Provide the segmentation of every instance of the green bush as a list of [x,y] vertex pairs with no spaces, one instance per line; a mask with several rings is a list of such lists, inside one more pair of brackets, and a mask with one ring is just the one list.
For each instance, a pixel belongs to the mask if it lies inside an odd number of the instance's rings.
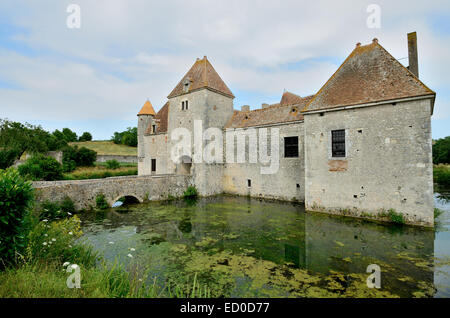
[[10,168],[6,170],[0,170],[0,260],[0,268],[12,263],[15,259],[16,253],[21,253],[25,247],[28,228],[26,219],[30,212],[33,202],[33,190],[31,184],[22,178],[15,169]]
[[448,187],[450,187],[450,165],[446,165],[440,164],[442,165],[435,165],[433,169],[433,178],[435,183],[441,186]]
[[13,165],[15,161],[19,157],[20,153],[18,150],[11,149],[7,150],[1,150],[0,148],[0,169],[5,169]]
[[97,153],[93,150],[89,149],[85,147],[80,147],[82,148],[78,149],[76,161],[76,165],[79,166],[94,166],[94,164],[97,158]]
[[116,160],[115,159],[113,160],[109,160],[105,162],[106,167],[109,169],[115,170],[116,169],[120,167],[120,163]]
[[187,190],[184,192],[183,197],[188,198],[194,198],[198,196],[198,192],[195,186],[188,186]]
[[51,157],[47,157],[41,154],[36,154],[38,155],[34,155],[23,164],[18,167],[18,170],[21,176],[34,181],[43,180],[48,181],[59,180],[63,179],[63,170],[62,166],[58,161]]
[[97,209],[104,210],[109,208],[109,205],[106,200],[104,194],[101,193],[96,196],[96,205]]
[[393,223],[398,224],[404,224],[405,222],[402,214],[401,213],[397,213],[394,209],[390,209],[388,212],[389,217]]
[[114,135],[111,140],[116,144],[122,144],[134,147],[137,147],[137,142],[138,144],[137,137],[137,127],[128,127],[126,131],[120,132],[115,132]]
[[91,141],[92,139],[92,135],[88,132],[84,132],[79,138],[78,140],[81,142],[87,141]]
[[76,212],[75,205],[73,201],[70,197],[66,196],[62,201],[60,205],[62,213],[70,213],[72,214]]

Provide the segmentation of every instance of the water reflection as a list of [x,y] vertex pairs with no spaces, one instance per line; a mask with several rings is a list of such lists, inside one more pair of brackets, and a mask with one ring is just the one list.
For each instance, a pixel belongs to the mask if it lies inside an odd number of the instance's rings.
[[[312,213],[304,213],[304,205],[262,201],[254,199],[221,196],[188,202],[154,203],[128,206],[99,213],[81,215],[85,237],[111,261],[118,256],[124,262],[130,261],[126,257],[131,247],[137,250],[134,260],[152,266],[154,273],[166,276],[167,265],[161,255],[174,246],[185,246],[192,257],[197,250],[212,256],[223,251],[229,251],[234,255],[248,255],[256,260],[260,259],[295,268],[305,269],[311,272],[326,274],[333,271],[343,273],[366,273],[366,269],[369,264],[378,264],[382,271],[382,287],[399,296],[411,297],[419,283],[423,286],[442,285],[437,287],[439,296],[446,296],[448,291],[446,280],[440,277],[440,284],[436,284],[433,270],[435,241],[435,231],[407,226],[400,227],[390,226],[364,221]],[[442,257],[449,257],[447,247],[438,253]],[[442,267],[447,276],[449,271]]]

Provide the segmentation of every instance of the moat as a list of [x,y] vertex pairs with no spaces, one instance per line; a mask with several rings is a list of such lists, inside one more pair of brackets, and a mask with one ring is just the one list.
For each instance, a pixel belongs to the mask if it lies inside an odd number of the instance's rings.
[[[176,201],[128,205],[101,212],[80,214],[85,239],[111,264],[116,261],[142,277],[145,272],[152,282],[154,278],[159,286],[174,284],[190,286],[194,282],[206,287],[212,297],[389,297],[450,297],[450,196],[448,191],[441,191],[435,197],[437,207],[445,211],[436,218],[436,228],[432,230],[417,227],[389,225],[354,219],[314,213],[305,213],[303,204],[263,201],[242,197],[220,196],[199,199],[195,202]],[[369,289],[366,284],[367,276],[366,269],[369,264],[378,264],[381,269],[381,289]]]

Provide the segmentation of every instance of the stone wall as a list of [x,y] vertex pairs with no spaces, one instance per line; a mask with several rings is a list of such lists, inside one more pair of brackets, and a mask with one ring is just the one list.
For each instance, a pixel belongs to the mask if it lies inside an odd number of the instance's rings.
[[176,197],[182,196],[187,187],[191,184],[191,180],[190,176],[162,175],[158,176],[144,176],[140,177],[136,176],[116,177],[101,179],[82,180],[72,181],[47,181],[33,182],[33,187],[36,192],[36,201],[41,202],[48,200],[54,202],[59,202],[67,196],[74,201],[77,210],[88,209],[96,206],[96,196],[102,192],[105,196],[107,202],[111,205],[124,196],[133,196],[141,202],[148,200],[160,200],[167,199],[169,194]]
[[[242,195],[249,195],[255,197],[259,197],[292,201],[304,201],[305,188],[304,177],[304,134],[303,123],[298,122],[289,124],[275,125],[268,127],[268,141],[271,137],[270,131],[275,128],[279,128],[279,166],[278,171],[274,174],[261,174],[261,163],[248,163],[249,144],[247,139],[246,150],[246,163],[226,163],[224,168],[223,183],[223,191],[226,193]],[[298,136],[298,146],[299,156],[294,158],[285,158],[284,151],[284,137],[291,137]],[[251,187],[248,187],[248,180],[251,180]],[[270,142],[268,142],[268,147],[270,151]],[[238,150],[235,145],[235,152]]]
[[[141,158],[142,161],[138,169],[138,175],[164,174],[168,174],[168,161],[170,158],[170,154],[168,148],[168,134],[164,133],[158,133],[160,134],[145,135],[143,138],[145,153],[143,158]],[[156,159],[156,172],[152,173],[151,168],[151,159]]]
[[97,155],[97,162],[105,162],[109,160],[115,160],[122,163],[136,163],[138,162],[138,158],[137,156],[133,156],[115,155]]
[[[379,216],[382,211],[393,209],[404,216],[407,223],[433,226],[434,218],[431,135],[431,125],[430,121],[431,99],[418,100],[343,110],[311,114],[305,114],[304,124],[305,132],[306,183],[305,204],[307,210],[366,217]],[[333,158],[331,152],[331,130],[345,129],[346,141],[346,158]]]

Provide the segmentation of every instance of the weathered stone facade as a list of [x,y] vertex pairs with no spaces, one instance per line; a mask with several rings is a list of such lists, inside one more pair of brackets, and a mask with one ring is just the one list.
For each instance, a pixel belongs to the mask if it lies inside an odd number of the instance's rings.
[[[167,104],[155,115],[141,111],[139,117],[139,127],[139,175],[163,174],[190,175],[201,196],[225,193],[284,200],[303,201],[308,210],[370,218],[384,218],[389,210],[401,214],[407,223],[433,226],[433,195],[430,118],[433,112],[435,93],[428,88],[412,73],[395,59],[374,38],[373,43],[362,47],[359,43],[337,71],[315,95],[303,97],[287,92],[283,94],[280,103],[272,105],[263,104],[261,109],[250,111],[246,105],[241,111],[233,110],[233,95],[206,58],[197,61],[169,95]],[[201,121],[203,132],[210,127],[219,128],[223,133],[223,161],[210,163],[195,160],[195,150],[187,156],[193,163],[175,163],[170,154],[178,140],[172,140],[172,133],[179,128],[185,128],[194,146],[195,121]],[[254,146],[259,159],[261,152],[257,141],[246,141],[244,150],[235,150],[245,153],[246,162],[228,161],[226,155],[229,145],[225,135],[230,132],[246,132],[261,128],[267,129],[269,141],[274,131],[278,129],[278,153],[279,165],[275,173],[267,174],[260,172],[264,164],[259,161],[249,162],[249,154]],[[345,155],[337,157],[331,135],[334,130],[344,131]],[[297,141],[289,146],[294,155],[287,155],[286,139]],[[156,161],[156,171],[150,169]]]

